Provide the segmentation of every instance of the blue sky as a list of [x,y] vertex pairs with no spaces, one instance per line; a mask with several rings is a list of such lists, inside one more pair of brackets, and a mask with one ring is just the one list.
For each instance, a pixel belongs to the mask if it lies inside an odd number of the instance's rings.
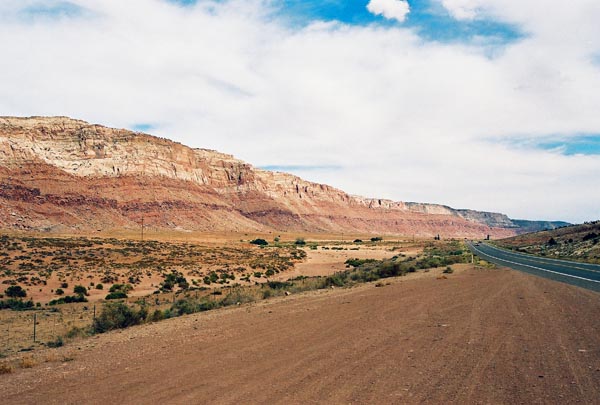
[[[483,18],[470,21],[458,21],[450,15],[448,11],[441,6],[439,2],[430,0],[409,0],[410,12],[404,22],[389,20],[380,15],[374,15],[367,10],[368,0],[322,0],[318,1],[302,0],[283,0],[272,2],[280,10],[279,15],[289,19],[290,23],[302,26],[318,21],[337,21],[352,25],[361,25],[378,24],[384,26],[402,26],[415,29],[424,39],[444,42],[455,41],[470,41],[477,37],[493,38],[496,43],[504,43],[514,41],[524,36],[517,25],[505,23]],[[186,6],[192,6],[203,0],[168,0],[174,3]]]
[[305,1],[295,0],[105,0],[0,0],[0,46],[4,50],[0,70],[0,115],[65,115],[113,127],[128,128],[168,138],[193,147],[213,149],[236,156],[258,167],[291,172],[313,181],[329,184],[353,194],[403,201],[419,201],[505,213],[516,218],[580,221],[600,219],[600,187],[589,187],[600,179],[600,57],[600,3],[596,0],[572,0],[564,2],[541,0],[338,0]]
[[79,17],[85,14],[85,9],[73,3],[66,1],[59,1],[55,2],[42,2],[26,6],[19,10],[18,14],[21,19],[32,21],[41,18],[49,19],[66,18],[72,18]]
[[567,139],[551,139],[539,141],[536,146],[539,148],[567,155],[600,155],[600,135],[577,135]]

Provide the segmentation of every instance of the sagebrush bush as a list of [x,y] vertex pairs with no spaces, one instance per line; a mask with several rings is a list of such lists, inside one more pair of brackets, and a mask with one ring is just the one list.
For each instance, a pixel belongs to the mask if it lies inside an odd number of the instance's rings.
[[147,318],[147,310],[144,306],[138,310],[130,307],[124,303],[120,302],[105,303],[101,314],[94,320],[92,328],[95,333],[103,333],[111,330],[124,328],[142,323]]

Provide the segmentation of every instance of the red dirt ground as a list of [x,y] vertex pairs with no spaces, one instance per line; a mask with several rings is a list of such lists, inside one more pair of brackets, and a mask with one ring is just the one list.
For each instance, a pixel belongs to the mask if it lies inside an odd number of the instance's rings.
[[189,316],[103,335],[55,350],[56,356],[75,357],[72,361],[43,363],[0,376],[2,403],[408,403],[600,403],[600,294],[509,270],[480,270],[472,269],[441,279],[396,280],[380,289],[371,284],[352,289],[324,291],[272,300],[262,303]]

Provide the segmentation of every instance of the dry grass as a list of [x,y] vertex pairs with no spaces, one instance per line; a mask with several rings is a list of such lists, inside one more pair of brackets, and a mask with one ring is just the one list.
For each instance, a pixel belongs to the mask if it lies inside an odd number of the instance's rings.
[[34,367],[36,364],[36,362],[33,356],[26,356],[22,358],[21,357],[19,364],[20,368],[21,368],[25,369]]
[[8,374],[13,372],[13,366],[9,363],[5,361],[6,362],[0,362],[0,375],[4,374]]

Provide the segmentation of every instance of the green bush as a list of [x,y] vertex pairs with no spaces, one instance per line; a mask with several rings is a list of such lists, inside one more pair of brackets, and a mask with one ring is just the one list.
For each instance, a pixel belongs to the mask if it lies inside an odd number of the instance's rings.
[[99,283],[97,284],[96,284],[95,288],[98,290],[103,290],[104,286],[103,288],[103,284]]
[[121,302],[112,302],[104,305],[102,312],[93,322],[92,328],[95,333],[103,333],[111,330],[125,328],[142,323],[147,318],[147,310],[143,306],[139,311],[132,308]]
[[64,295],[64,290],[62,288],[58,288],[55,290],[55,294],[61,296],[59,295]]
[[295,244],[300,246],[304,246],[306,243],[304,238],[298,238],[295,240]]

